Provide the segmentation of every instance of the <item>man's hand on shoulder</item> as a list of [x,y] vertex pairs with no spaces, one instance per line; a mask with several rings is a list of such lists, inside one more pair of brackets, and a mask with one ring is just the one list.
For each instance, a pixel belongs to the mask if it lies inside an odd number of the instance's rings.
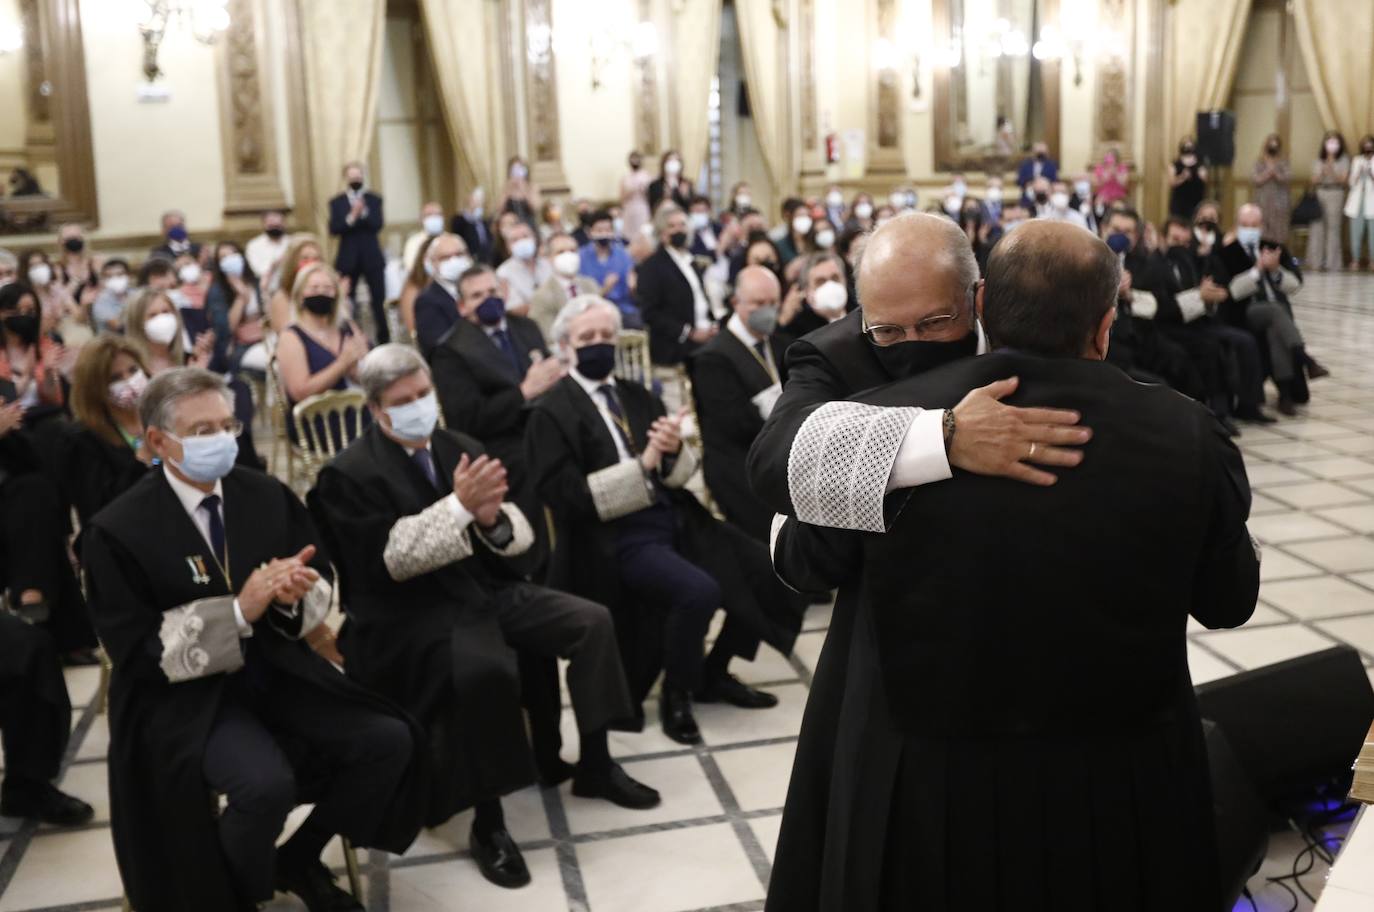
[[1091,429],[1078,425],[1081,416],[1076,411],[1040,408],[1018,408],[1003,404],[1000,400],[1013,393],[1019,384],[1018,378],[1013,377],[970,391],[954,409],[955,429],[949,441],[949,465],[975,474],[1006,477],[1032,484],[1053,485],[1057,479],[1054,474],[1036,468],[1032,465],[1067,467],[1077,466],[1084,458],[1081,450],[1066,448],[1086,444],[1091,438]]

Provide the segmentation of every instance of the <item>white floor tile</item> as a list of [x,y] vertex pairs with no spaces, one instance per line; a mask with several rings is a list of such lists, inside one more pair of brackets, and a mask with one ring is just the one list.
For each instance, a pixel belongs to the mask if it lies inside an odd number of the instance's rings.
[[35,837],[30,843],[0,901],[0,912],[8,912],[113,899],[117,902],[123,894],[117,869],[109,829],[102,828],[75,832],[56,832]]
[[1369,498],[1366,494],[1342,485],[1326,481],[1278,486],[1265,489],[1265,495],[1269,498],[1299,509],[1309,509],[1367,502]]
[[750,684],[765,682],[794,681],[798,679],[798,674],[787,658],[783,656],[774,648],[762,643],[753,662],[745,662],[737,657],[731,662],[729,670],[741,680]]
[[1374,463],[1354,456],[1340,456],[1327,459],[1319,459],[1305,460],[1297,464],[1303,472],[1327,480],[1342,480],[1374,477]]
[[84,708],[94,698],[99,687],[101,672],[100,666],[65,667],[63,671],[71,704],[74,709]]
[[799,634],[794,649],[794,653],[809,671],[814,672],[825,637],[825,632],[819,631]]
[[779,706],[761,710],[748,710],[720,704],[701,705],[696,708],[696,717],[707,745],[716,745],[797,736],[808,691],[802,684],[766,688],[779,697]]
[[[502,806],[508,830],[519,845],[549,839],[551,835],[540,791],[537,787],[529,787],[502,798]],[[455,816],[440,826],[432,829],[423,829],[404,857],[413,858],[468,850],[473,813],[470,809]]]
[[1231,665],[1194,643],[1190,642],[1187,647],[1187,651],[1190,674],[1192,681],[1195,686],[1209,681],[1227,677],[1238,672]]
[[1317,515],[1326,520],[1340,524],[1362,534],[1369,534],[1374,533],[1374,503],[1346,507],[1330,508],[1317,511]]
[[1322,574],[1321,568],[1297,559],[1273,547],[1263,548],[1260,570],[1260,580],[1265,581]]
[[1311,619],[1374,611],[1374,593],[1336,576],[1266,582],[1261,585],[1260,598],[1300,619]]
[[781,808],[785,800],[796,748],[795,742],[790,740],[783,743],[747,748],[717,751],[713,756],[742,811],[752,811]]
[[445,912],[456,909],[480,910],[484,912],[567,912],[568,907],[555,850],[550,848],[523,852],[532,876],[532,884],[514,891],[488,883],[472,860],[448,860],[394,869],[390,872],[390,909],[394,912]]
[[1197,636],[1209,648],[1246,670],[1255,668],[1329,648],[1334,643],[1325,637],[1297,624],[1215,632]]
[[[723,823],[682,830],[674,830],[580,844],[575,848],[591,912],[678,912],[755,901],[764,898],[764,889],[730,824]],[[627,877],[625,872],[646,871],[646,877]]]
[[1287,484],[1310,482],[1314,476],[1282,464],[1274,463],[1264,463],[1251,461],[1247,466],[1247,476],[1252,487],[1267,490]]
[[781,814],[761,817],[750,820],[749,824],[770,862],[775,861],[775,852],[781,824]]
[[1322,631],[1370,656],[1374,656],[1374,614],[1361,616],[1321,621],[1315,623]]
[[1251,534],[1263,543],[1282,544],[1288,542],[1344,536],[1348,534],[1348,529],[1299,510],[1250,518],[1248,525]]
[[1360,535],[1336,539],[1293,543],[1285,546],[1286,550],[1299,557],[1331,572],[1340,573],[1374,570],[1374,540]]
[[643,761],[627,761],[623,765],[628,774],[659,791],[663,800],[659,806],[646,810],[627,810],[605,801],[580,798],[571,795],[571,783],[565,783],[561,788],[569,829],[574,834],[595,833],[721,815],[724,811],[695,753],[681,756]]

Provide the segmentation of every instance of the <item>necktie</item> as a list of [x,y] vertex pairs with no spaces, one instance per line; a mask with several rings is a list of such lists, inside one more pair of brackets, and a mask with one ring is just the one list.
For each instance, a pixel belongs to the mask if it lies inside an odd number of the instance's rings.
[[633,455],[637,452],[633,442],[629,437],[628,428],[624,413],[614,388],[611,384],[607,383],[599,386],[597,390],[606,401],[607,409],[614,418],[613,422],[627,450]]
[[208,524],[210,544],[214,553],[215,558],[222,568],[227,569],[227,557],[224,525],[219,510],[221,499],[218,495],[211,494],[205,497],[199,506],[207,512],[209,520]]
[[577,286],[575,282],[570,282],[569,286],[568,295],[570,300],[578,296],[578,291]]
[[414,451],[412,459],[435,489],[439,489],[438,478],[432,455],[425,447]]
[[507,358],[513,375],[518,382],[521,378],[521,373],[517,357],[511,340],[508,331],[504,329],[496,329],[491,332],[491,337]]

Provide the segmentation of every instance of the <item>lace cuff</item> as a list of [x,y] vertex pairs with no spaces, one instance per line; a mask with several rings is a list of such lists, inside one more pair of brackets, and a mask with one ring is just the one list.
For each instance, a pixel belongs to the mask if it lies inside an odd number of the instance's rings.
[[162,645],[161,667],[169,682],[176,683],[240,669],[244,664],[238,628],[235,619],[233,595],[198,600],[164,611],[159,635]]
[[466,558],[473,554],[473,546],[467,530],[459,521],[447,498],[443,498],[419,513],[401,518],[392,527],[383,554],[383,561],[391,577],[398,582],[405,581]]
[[675,456],[671,470],[663,478],[663,483],[666,487],[675,489],[683,487],[691,477],[698,467],[698,459],[694,448],[684,441],[679,451]]
[[628,460],[591,473],[586,478],[598,516],[603,521],[611,521],[649,507],[653,501],[652,489],[638,460]]

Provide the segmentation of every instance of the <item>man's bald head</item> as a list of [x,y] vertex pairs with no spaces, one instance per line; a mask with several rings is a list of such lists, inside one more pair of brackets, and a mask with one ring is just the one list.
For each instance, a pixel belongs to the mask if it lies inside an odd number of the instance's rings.
[[980,313],[991,344],[1049,357],[1105,357],[1104,326],[1109,329],[1111,321],[1103,322],[1114,309],[1120,278],[1119,258],[1095,235],[1071,223],[1043,220],[1027,222],[997,243],[989,257]]
[[1263,211],[1257,204],[1247,203],[1239,207],[1237,215],[1237,227],[1263,228]]
[[781,287],[776,275],[768,268],[757,265],[744,267],[737,275],[734,294],[732,301],[734,313],[748,326],[750,315],[762,308],[778,308],[781,295]]
[[[956,222],[942,215],[910,212],[892,219],[869,236],[858,268],[856,290],[867,325],[890,324],[910,328],[928,317],[951,313],[951,309],[966,306],[979,277],[978,268],[968,237]],[[950,321],[948,333],[942,332],[937,341],[948,341],[961,338],[971,329],[971,319]]]

